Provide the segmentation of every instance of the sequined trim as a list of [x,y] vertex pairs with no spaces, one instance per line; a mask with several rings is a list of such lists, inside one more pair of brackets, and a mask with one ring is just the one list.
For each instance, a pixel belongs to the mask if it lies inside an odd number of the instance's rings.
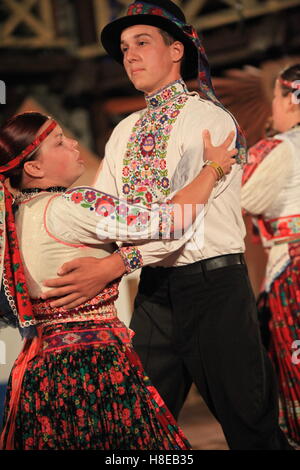
[[37,322],[45,324],[72,321],[83,321],[89,319],[94,319],[111,318],[116,315],[116,310],[113,302],[118,298],[118,283],[113,283],[112,285],[106,288],[97,296],[78,307],[68,310],[63,307],[51,307],[50,304],[54,299],[43,301],[40,299],[32,299],[32,305],[34,316]]
[[[6,275],[5,271],[4,269],[2,279],[4,291],[6,298],[12,311],[14,315],[18,318],[18,313],[17,311],[15,302],[14,297],[10,294],[9,285],[8,280],[7,282]],[[32,322],[27,322],[28,324],[24,326],[29,326],[35,324],[35,322],[31,321]]]
[[114,305],[107,305],[89,312],[76,313],[68,314],[68,311],[64,314],[53,314],[49,308],[48,315],[44,314],[40,315],[36,313],[38,324],[46,325],[50,325],[60,323],[64,323],[86,321],[95,321],[110,320],[116,318],[117,311]]

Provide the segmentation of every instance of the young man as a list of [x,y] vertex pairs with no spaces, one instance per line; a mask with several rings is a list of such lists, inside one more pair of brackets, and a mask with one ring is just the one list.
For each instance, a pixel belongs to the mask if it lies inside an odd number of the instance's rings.
[[[229,176],[217,185],[206,206],[204,232],[197,230],[192,233],[189,240],[185,238],[168,242],[152,241],[136,246],[123,247],[103,263],[90,259],[72,262],[64,266],[62,273],[73,272],[60,280],[51,281],[46,284],[53,287],[65,286],[53,290],[51,295],[67,295],[63,300],[55,301],[54,305],[67,304],[72,306],[92,295],[108,282],[123,274],[143,266],[131,327],[135,332],[134,345],[148,374],[175,416],[179,413],[193,381],[210,409],[220,422],[231,449],[289,449],[288,445],[277,423],[277,390],[273,369],[261,343],[256,315],[255,299],[251,290],[243,257],[245,232],[240,206],[241,165],[235,165]],[[195,30],[186,24],[185,17],[179,8],[169,0],[136,1],[129,6],[127,16],[111,23],[104,28],[101,38],[104,46],[110,55],[123,64],[130,79],[137,89],[144,92],[147,105],[146,109],[130,115],[116,127],[107,145],[103,167],[97,178],[97,188],[132,201],[147,204],[166,196],[174,189],[187,184],[203,164],[203,145],[201,137],[203,129],[209,128],[215,146],[222,142],[235,125],[231,116],[217,101],[212,88],[205,52]],[[190,77],[199,74],[202,96],[188,92],[180,73]],[[244,159],[241,137],[238,130],[239,162]],[[77,280],[85,278],[84,287]]]

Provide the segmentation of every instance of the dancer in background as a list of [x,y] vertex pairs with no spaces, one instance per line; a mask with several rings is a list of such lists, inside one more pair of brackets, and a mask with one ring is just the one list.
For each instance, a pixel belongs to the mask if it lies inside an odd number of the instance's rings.
[[[118,295],[118,280],[88,301],[73,309],[51,308],[50,302],[41,300],[44,279],[55,275],[61,263],[79,256],[101,258],[113,252],[112,242],[116,240],[128,241],[171,236],[186,225],[181,213],[176,208],[192,203],[194,219],[220,178],[232,168],[236,150],[222,151],[214,166],[206,165],[191,184],[176,194],[168,204],[153,205],[151,210],[142,206],[132,205],[89,187],[67,189],[85,170],[77,148],[77,142],[65,137],[59,125],[51,119],[38,113],[26,113],[15,117],[0,128],[0,173],[2,182],[8,177],[12,187],[20,191],[15,200],[18,207],[15,214],[12,207],[12,196],[5,185],[1,184],[1,272],[4,290],[2,296],[12,311],[26,339],[21,353],[14,364],[8,385],[4,424],[1,440],[1,449],[39,450],[96,449],[110,450],[133,449],[163,450],[189,449],[190,445],[143,370],[138,357],[131,347],[132,332],[118,319],[114,303]],[[223,144],[226,149],[233,139],[233,132]],[[209,136],[204,139],[210,148]],[[11,319],[7,309],[5,315]]]
[[294,445],[300,446],[300,369],[299,365],[300,333],[300,261],[296,257],[300,244],[300,71],[300,63],[286,69],[277,78],[274,89],[273,108],[273,127],[278,132],[273,138],[263,139],[249,150],[249,160],[244,172],[242,194],[242,206],[249,213],[255,215],[261,238],[268,252],[268,259],[262,295],[259,302],[259,313],[263,323],[267,316],[269,339],[267,346],[278,374],[280,397],[280,425]]

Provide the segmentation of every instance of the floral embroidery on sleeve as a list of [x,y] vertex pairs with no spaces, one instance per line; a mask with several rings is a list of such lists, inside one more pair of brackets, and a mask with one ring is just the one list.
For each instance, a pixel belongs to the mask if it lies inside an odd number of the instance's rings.
[[148,239],[168,239],[173,231],[174,220],[173,207],[169,202],[160,204],[154,204],[149,209],[144,207],[131,204],[107,194],[88,187],[74,188],[66,192],[63,197],[72,203],[96,215],[105,222],[105,225],[101,223],[102,230],[99,230],[100,237],[105,235],[106,231],[108,236],[117,240],[126,240],[126,233],[130,239],[150,238]]
[[97,215],[129,226],[133,226],[142,228],[147,226],[150,219],[150,213],[145,208],[129,204],[124,200],[120,200],[107,194],[88,187],[88,188],[81,187],[72,189],[66,192],[63,197],[69,201],[80,206],[88,211]]

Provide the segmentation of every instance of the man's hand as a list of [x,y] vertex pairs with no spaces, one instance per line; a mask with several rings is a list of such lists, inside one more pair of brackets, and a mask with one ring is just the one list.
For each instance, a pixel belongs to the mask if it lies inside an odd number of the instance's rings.
[[291,258],[293,264],[299,266],[300,268],[300,242],[296,242],[292,243],[289,243],[289,254]]
[[54,297],[61,297],[51,303],[51,307],[59,307],[63,306],[67,308],[74,308],[92,298],[104,289],[106,285],[115,279],[121,277],[125,272],[125,267],[122,258],[117,252],[113,254],[101,259],[91,257],[77,258],[62,265],[58,272],[59,278],[43,281],[45,286],[54,288],[47,292],[42,294],[41,298],[45,300]]

